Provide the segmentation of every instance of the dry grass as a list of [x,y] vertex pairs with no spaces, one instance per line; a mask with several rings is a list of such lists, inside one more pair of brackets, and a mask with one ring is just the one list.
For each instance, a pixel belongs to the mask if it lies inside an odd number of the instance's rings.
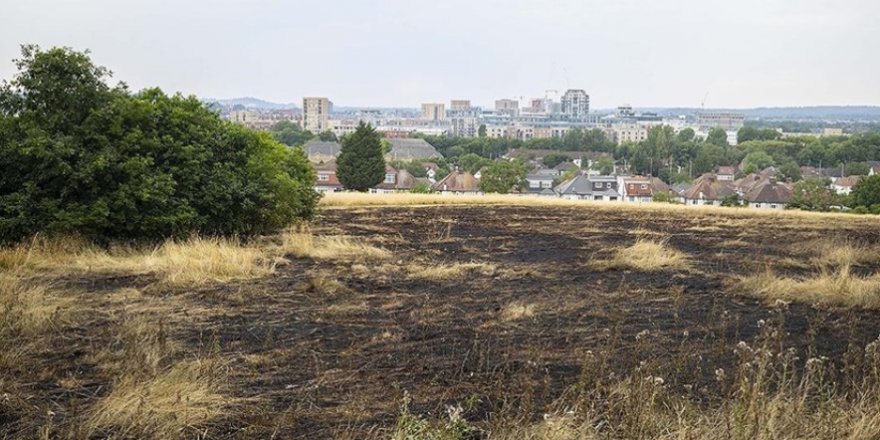
[[282,252],[291,254],[300,258],[309,258],[323,260],[352,259],[380,260],[389,258],[393,255],[388,250],[371,245],[360,240],[344,236],[314,236],[308,231],[291,231],[283,234],[281,248]]
[[677,270],[685,270],[690,267],[689,260],[685,254],[670,247],[666,241],[640,239],[630,247],[618,249],[612,259],[600,265],[606,269],[632,269],[649,272],[672,269]]
[[12,335],[32,336],[44,331],[53,326],[58,326],[64,318],[65,307],[71,304],[71,299],[52,294],[45,284],[24,280],[10,273],[0,273],[0,337]]
[[507,322],[519,320],[535,316],[537,306],[534,304],[528,304],[519,302],[515,302],[506,305],[500,310],[499,318],[503,321]]
[[497,272],[497,266],[489,263],[470,262],[468,263],[452,263],[429,266],[417,264],[412,264],[405,267],[406,271],[410,277],[414,278],[430,280],[449,280],[463,277],[472,274],[478,274],[486,276],[494,276]]
[[168,241],[158,247],[147,249],[124,247],[105,249],[74,239],[52,240],[35,240],[30,243],[0,250],[0,260],[8,270],[24,270],[90,273],[124,273],[135,274],[156,273],[167,286],[190,286],[213,282],[220,282],[264,276],[272,272],[275,265],[262,249],[244,245],[235,239],[197,237],[184,241]]
[[853,243],[845,240],[823,239],[806,243],[795,248],[798,253],[813,256],[811,261],[819,267],[829,267],[829,268],[860,265],[880,261],[880,251],[879,247]]
[[90,437],[99,434],[114,433],[123,438],[187,438],[198,432],[197,428],[223,414],[228,401],[218,391],[218,385],[215,376],[217,367],[213,362],[199,361],[177,363],[154,377],[131,375],[124,376],[114,383],[110,394],[97,402],[91,410],[85,426]]
[[819,274],[806,278],[790,278],[777,276],[772,270],[768,269],[755,275],[743,277],[735,286],[735,291],[749,295],[770,300],[776,300],[793,301],[826,305],[880,309],[880,275],[865,277],[853,275],[848,265],[832,271],[824,270]]
[[820,224],[834,218],[841,218],[850,223],[880,225],[880,216],[858,216],[840,213],[823,213],[793,210],[775,210],[730,208],[717,206],[695,206],[661,203],[631,203],[617,202],[575,201],[552,197],[544,197],[529,195],[510,195],[491,194],[475,196],[467,196],[432,194],[413,194],[405,193],[379,194],[342,192],[326,194],[320,201],[321,207],[336,208],[391,206],[473,205],[495,206],[502,205],[516,206],[565,207],[580,207],[598,210],[606,209],[611,210],[647,213],[660,213],[677,212],[689,215],[700,214],[712,219],[719,219],[730,222],[735,222],[739,219],[758,218],[770,220],[784,218],[788,221],[796,221],[805,227],[816,223]]

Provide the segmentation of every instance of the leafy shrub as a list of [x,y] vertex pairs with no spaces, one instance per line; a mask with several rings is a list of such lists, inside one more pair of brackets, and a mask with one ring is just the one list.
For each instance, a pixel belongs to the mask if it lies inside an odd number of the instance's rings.
[[64,47],[43,51],[35,46],[24,46],[15,79],[0,86],[0,170],[0,242],[16,241],[37,233],[74,234],[93,239],[154,239],[185,236],[195,232],[226,235],[252,235],[274,231],[313,214],[319,196],[313,190],[314,173],[303,152],[280,145],[268,135],[223,121],[194,97],[168,96],[158,89],[148,89],[132,95],[123,83],[111,89],[105,82],[110,72],[93,64],[88,55]]

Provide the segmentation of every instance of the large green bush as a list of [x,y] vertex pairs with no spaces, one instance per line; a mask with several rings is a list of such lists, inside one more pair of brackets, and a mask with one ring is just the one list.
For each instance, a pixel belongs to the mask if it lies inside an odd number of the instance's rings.
[[19,73],[0,88],[0,242],[16,241],[37,233],[82,235],[94,239],[157,239],[198,233],[232,235],[250,235],[270,232],[312,215],[319,196],[313,191],[314,172],[301,150],[287,148],[266,135],[223,121],[194,97],[169,96],[154,88],[132,95],[124,84],[112,88],[105,83],[110,72],[93,64],[87,54],[60,47],[44,51],[35,46],[23,46],[21,59],[16,61]]

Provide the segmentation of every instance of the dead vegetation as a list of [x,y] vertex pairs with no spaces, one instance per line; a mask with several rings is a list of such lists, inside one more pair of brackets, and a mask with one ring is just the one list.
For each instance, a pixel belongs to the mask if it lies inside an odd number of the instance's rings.
[[639,239],[631,246],[624,248],[617,249],[612,259],[599,265],[607,269],[630,269],[651,272],[665,270],[687,270],[690,266],[687,256],[669,245],[667,240],[659,240]]
[[388,250],[374,246],[354,238],[342,236],[314,236],[309,230],[303,231],[290,231],[282,236],[281,249],[283,253],[288,253],[298,258],[310,258],[320,260],[348,259],[353,260],[382,260],[390,258],[391,254]]

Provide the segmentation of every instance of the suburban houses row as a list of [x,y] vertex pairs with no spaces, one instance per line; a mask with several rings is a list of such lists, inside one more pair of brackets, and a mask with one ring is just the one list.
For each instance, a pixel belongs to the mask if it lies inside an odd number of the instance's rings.
[[[540,166],[541,157],[533,157],[528,163],[534,167],[526,176],[527,186],[517,194],[562,198],[572,200],[645,203],[653,201],[659,193],[669,194],[665,198],[689,205],[719,205],[734,196],[746,206],[761,209],[783,209],[792,197],[794,184],[778,178],[778,171],[772,167],[737,178],[737,170],[733,167],[722,166],[712,173],[703,174],[689,184],[668,185],[657,177],[629,175],[621,172],[603,176],[593,169],[593,159],[582,157],[563,162],[552,168]],[[439,166],[432,161],[441,157],[440,153],[424,139],[391,138],[386,161],[415,161],[423,164],[426,177],[416,177],[406,170],[386,165],[385,179],[370,191],[378,193],[409,192],[419,187],[443,194],[477,195],[481,193],[479,185],[482,169],[473,174],[461,169],[454,169],[444,176],[438,176]],[[341,150],[339,143],[313,140],[302,146],[316,170],[315,190],[323,193],[341,191],[343,187],[336,175],[336,158]],[[828,177],[832,183],[832,188],[840,194],[849,194],[860,177],[835,175],[839,170],[801,167],[804,177]],[[880,174],[880,163],[871,165],[870,174]]]

